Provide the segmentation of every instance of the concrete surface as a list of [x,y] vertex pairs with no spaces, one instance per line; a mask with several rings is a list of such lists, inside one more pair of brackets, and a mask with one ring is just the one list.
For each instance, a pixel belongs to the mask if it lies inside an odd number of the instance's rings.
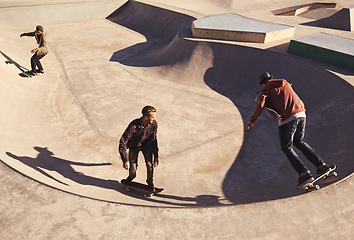
[[312,3],[306,4],[301,5],[284,8],[273,11],[273,14],[277,15],[290,16],[296,16],[304,13],[310,11],[321,8],[334,8],[336,7],[336,3],[334,2],[330,3],[328,2],[316,2]]
[[293,37],[295,29],[293,26],[290,26],[259,21],[244,17],[236,14],[228,13],[213,15],[205,18],[193,21],[192,26],[192,35],[196,38],[203,38],[223,40],[228,40],[250,42],[262,43],[284,39]]
[[125,2],[125,0],[87,0],[83,1],[77,0],[52,0],[49,2],[46,0],[22,0],[18,1],[6,0],[2,0],[0,4],[1,13],[0,18],[0,23],[5,23],[5,25],[10,27],[23,26],[30,26],[37,25],[40,23],[50,24],[71,21],[80,21],[98,19],[104,18],[119,6]]
[[[19,38],[20,33],[32,30],[35,26],[10,25],[11,19],[3,19],[0,26],[1,115],[0,168],[1,203],[0,208],[0,238],[5,239],[285,239],[327,238],[350,239],[354,234],[353,176],[353,129],[354,71],[287,53],[289,40],[281,40],[263,44],[214,41],[201,41],[193,38],[189,29],[193,21],[212,14],[232,12],[262,21],[296,26],[295,38],[316,33],[319,29],[302,25],[309,20],[303,17],[283,17],[272,15],[272,10],[294,5],[294,1],[219,1],[181,1],[130,2],[115,12],[123,3],[119,3],[106,18],[77,21],[41,22],[48,34],[50,52],[42,61],[45,68],[45,75],[28,79],[19,77],[20,72],[29,67],[30,49],[36,46],[34,38]],[[262,71],[270,71],[275,77],[288,79],[306,104],[308,119],[306,139],[329,164],[337,163],[339,176],[317,191],[305,194],[295,190],[297,175],[279,149],[276,122],[265,112],[250,131],[244,131],[244,125],[253,111],[256,92],[260,89],[256,79]],[[159,197],[147,198],[126,192],[117,182],[127,176],[117,152],[118,140],[129,122],[140,115],[141,108],[149,103],[157,108],[161,164],[156,169],[155,184],[166,189]],[[331,29],[320,29],[326,32],[353,39],[352,33]],[[145,182],[144,164],[140,164],[137,181]],[[338,1],[338,8],[348,5],[350,1]],[[24,8],[18,6],[16,15],[22,16]]]
[[288,50],[291,52],[320,60],[351,69],[354,69],[354,40],[352,39],[344,38],[324,33],[316,33],[297,39],[291,39]]
[[347,7],[343,8],[340,10],[333,13],[329,16],[320,19],[315,21],[306,23],[305,25],[318,27],[329,28],[337,29],[347,31],[354,31],[354,7],[350,6],[352,7]]

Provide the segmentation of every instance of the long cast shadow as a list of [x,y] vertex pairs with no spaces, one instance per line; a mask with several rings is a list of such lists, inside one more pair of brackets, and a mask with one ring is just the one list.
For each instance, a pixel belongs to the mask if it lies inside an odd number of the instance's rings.
[[75,170],[72,166],[80,166],[91,167],[104,166],[111,165],[111,163],[87,163],[77,162],[66,160],[61,158],[55,157],[53,153],[46,148],[34,147],[35,150],[39,152],[36,158],[25,156],[16,156],[15,154],[8,152],[5,153],[10,157],[19,161],[37,171],[47,177],[55,181],[64,185],[69,185],[57,179],[42,169],[51,171],[55,171],[65,178],[69,179],[79,184],[84,185],[90,185],[108,189],[116,189],[119,183],[117,181],[107,180],[102,179],[86,175],[82,173]]
[[[354,90],[352,86],[339,77],[321,68],[296,58],[273,52],[241,46],[210,42],[195,42],[177,38],[163,56],[171,55],[172,60],[174,51],[179,48],[186,49],[202,49],[197,54],[205,54],[206,58],[213,59],[213,65],[204,72],[204,81],[212,89],[225,96],[231,100],[240,112],[244,123],[248,121],[254,109],[257,92],[260,88],[257,81],[259,74],[265,71],[270,71],[277,78],[284,78],[293,84],[293,87],[306,104],[308,119],[306,140],[325,160],[329,164],[336,164],[340,170],[338,180],[352,173],[354,169],[347,156],[351,155],[353,140],[348,134],[353,134],[354,129],[345,127],[343,123],[350,122],[354,117],[353,105],[354,99]],[[296,190],[297,175],[280,149],[280,144],[278,138],[278,128],[275,120],[266,113],[259,118],[255,127],[249,131],[245,131],[244,135],[243,144],[239,153],[223,182],[223,191],[227,199],[236,204],[245,204],[280,199],[298,195],[303,193]],[[315,173],[314,167],[302,156],[302,161]],[[208,48],[212,50],[211,57],[203,49]],[[190,58],[193,52],[183,53]],[[165,65],[169,65],[169,61],[165,61]],[[347,109],[338,112],[337,109]],[[327,121],[322,121],[325,115]]]
[[1,50],[0,53],[8,60],[4,62],[7,64],[12,64],[18,68],[21,72],[29,71],[30,70],[26,68],[19,64],[4,53]]
[[[354,166],[348,157],[354,153],[351,147],[354,141],[350,136],[354,131],[352,127],[346,128],[344,124],[354,118],[354,88],[344,80],[326,70],[301,60],[284,55],[260,49],[214,43],[208,43],[213,52],[213,66],[205,72],[204,81],[209,87],[230,99],[241,113],[244,124],[250,120],[255,104],[256,92],[262,87],[258,85],[258,75],[263,72],[268,71],[278,78],[284,78],[291,82],[295,90],[305,103],[308,117],[307,131],[305,139],[324,159],[327,164],[337,164],[340,175],[336,181],[354,172]],[[237,204],[244,204],[279,199],[294,196],[303,192],[295,190],[297,175],[280,149],[280,144],[278,138],[278,129],[276,121],[264,112],[251,130],[245,130],[243,145],[234,163],[224,179],[223,190],[227,198]],[[316,174],[314,167],[300,154],[301,158],[314,174]]]
[[[145,47],[141,44],[118,51],[113,56],[122,55],[122,59],[114,59],[122,64],[141,67],[166,66],[172,68],[177,63],[185,62],[184,66],[191,64],[196,67],[193,71],[204,71],[204,81],[210,88],[230,99],[240,112],[244,123],[248,121],[253,111],[255,104],[254,100],[260,87],[257,82],[258,75],[265,71],[269,71],[277,78],[284,78],[293,83],[293,87],[306,104],[308,119],[306,141],[330,164],[335,163],[341,171],[339,179],[353,172],[354,165],[349,163],[347,158],[353,154],[350,145],[354,143],[353,138],[347,134],[353,134],[353,128],[347,129],[343,123],[349,122],[353,119],[354,95],[353,87],[342,79],[321,68],[299,59],[270,51],[216,42],[197,42],[183,39],[183,36],[177,36],[166,45],[173,35],[159,38],[159,30],[150,29],[157,26],[153,20],[142,17],[143,22],[139,22],[138,17],[130,18],[126,15],[144,6],[131,0],[125,8],[120,9],[115,15],[116,23],[143,34],[147,38],[155,41],[154,47]],[[223,191],[227,199],[235,204],[245,204],[284,198],[301,194],[296,188],[297,175],[280,149],[278,134],[277,123],[265,113],[259,118],[255,127],[249,131],[244,132],[243,144],[232,166],[228,172],[223,182]],[[201,64],[189,61],[194,53],[207,59],[213,59],[212,67],[204,70]],[[331,114],[338,109],[346,109],[337,114]],[[312,171],[314,170],[306,160],[302,158]],[[188,26],[192,19],[187,19]],[[145,5],[143,9],[152,8]],[[187,32],[183,31],[178,34],[182,35]],[[323,116],[327,119],[324,123]]]
[[[38,147],[33,148],[40,153],[34,158],[26,156],[18,156],[10,152],[6,152],[7,155],[12,158],[19,161],[37,171],[47,177],[65,186],[69,186],[70,185],[54,177],[44,170],[54,171],[58,173],[62,176],[79,184],[95,186],[101,188],[114,190],[133,198],[140,199],[154,204],[150,206],[165,207],[186,207],[190,208],[207,206],[211,207],[222,206],[227,206],[219,201],[224,200],[219,197],[220,196],[202,195],[195,197],[183,197],[167,194],[159,194],[151,198],[144,197],[144,195],[139,192],[127,191],[123,185],[116,180],[107,180],[89,176],[75,170],[74,170],[73,166],[95,167],[102,166],[108,166],[112,163],[91,163],[75,162],[53,156],[55,154],[46,148]],[[121,202],[117,202],[117,203],[136,206],[136,204],[132,204]],[[89,195],[84,197],[92,198]],[[4,162],[4,163],[11,168],[12,167]],[[141,206],[146,206],[146,204],[141,204]]]

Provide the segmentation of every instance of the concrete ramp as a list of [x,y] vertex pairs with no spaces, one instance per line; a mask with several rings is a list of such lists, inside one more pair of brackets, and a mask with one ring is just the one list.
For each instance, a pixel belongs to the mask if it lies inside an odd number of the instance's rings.
[[[28,79],[18,75],[29,66],[30,50],[37,46],[33,38],[20,38],[19,34],[27,30],[26,26],[13,28],[0,25],[0,115],[0,213],[0,239],[147,239],[284,239],[290,236],[295,239],[336,237],[349,240],[353,234],[353,179],[354,129],[351,123],[354,118],[354,87],[334,73],[288,54],[214,41],[201,41],[193,38],[190,29],[194,16],[146,4],[131,1],[109,18],[48,25],[49,54],[42,59],[46,74]],[[258,74],[268,70],[277,78],[287,79],[306,104],[307,118],[306,141],[330,164],[337,164],[339,176],[323,184],[320,190],[306,194],[295,190],[297,175],[279,148],[277,122],[265,112],[250,131],[245,131],[244,126],[253,111],[258,89]],[[156,186],[165,188],[163,193],[152,198],[146,198],[138,193],[129,192],[118,182],[129,174],[123,167],[117,151],[118,140],[130,121],[140,116],[141,107],[149,104],[157,107],[158,134],[161,164],[156,168],[154,181]],[[144,163],[141,155],[136,182],[146,182],[146,173]]]
[[331,16],[315,21],[303,24],[304,25],[321,27],[328,28],[343,30],[348,31],[354,31],[354,7],[346,7],[337,12]]
[[119,50],[112,55],[111,60],[119,62],[125,65],[136,66],[152,66],[148,58],[142,60],[141,56],[135,59],[134,55],[139,53],[140,55],[144,53],[148,54],[152,51],[163,48],[171,42],[176,37],[177,33],[186,29],[190,29],[191,24],[197,18],[171,10],[137,1],[128,1],[121,7],[108,16],[106,19],[121,26],[123,26],[141,35],[143,38],[139,44],[135,44],[127,48]]
[[340,37],[329,34],[321,33],[316,33],[311,35],[296,39],[291,40],[288,51],[302,55],[322,61],[332,63],[332,64],[344,67],[351,69],[354,69],[354,40]]
[[[276,77],[289,80],[306,104],[308,112],[308,140],[329,164],[338,164],[339,180],[351,175],[354,167],[350,159],[353,143],[352,130],[344,126],[353,119],[354,89],[342,79],[322,69],[297,59],[265,50],[212,42],[195,41],[188,29],[179,33],[171,40],[172,32],[162,36],[163,28],[156,31],[143,31],[156,26],[136,18],[125,22],[131,29],[106,21],[93,22],[88,27],[84,23],[70,24],[73,29],[61,28],[49,29],[51,51],[43,61],[48,64],[45,75],[24,81],[16,73],[19,69],[11,65],[1,64],[2,71],[9,77],[3,80],[3,96],[8,104],[2,108],[9,113],[2,119],[3,135],[1,159],[3,163],[31,178],[58,189],[78,195],[127,205],[169,207],[225,206],[237,204],[246,204],[293,197],[302,193],[295,190],[297,176],[279,148],[276,122],[265,113],[259,120],[253,130],[244,132],[244,125],[248,120],[254,108],[256,93],[259,89],[257,78],[260,72],[269,71]],[[142,199],[125,191],[118,181],[127,176],[115,150],[119,138],[129,121],[139,116],[141,107],[148,103],[154,105],[159,111],[159,135],[162,164],[156,171],[156,185],[166,188],[163,194],[153,199]],[[184,28],[180,21],[174,26],[172,20],[177,13],[133,2],[115,16],[116,21],[126,21],[118,15],[129,16],[132,10],[147,14],[144,19],[158,19],[159,14],[164,17],[166,25]],[[21,39],[14,30],[7,29],[8,37],[1,40],[3,53],[22,65],[30,58],[19,49]],[[95,35],[98,26],[113,43],[99,42],[100,36]],[[132,45],[124,43],[117,53],[117,44],[123,39],[136,42]],[[119,63],[111,57],[124,53],[125,59]],[[144,182],[145,175],[143,170],[136,181]],[[147,39],[156,46],[141,45]],[[189,22],[192,17],[177,15]],[[12,111],[14,102],[19,110]],[[67,41],[79,43],[68,46]],[[135,29],[139,29],[141,35],[136,34]],[[177,126],[171,122],[184,123]],[[96,44],[95,48],[90,47],[92,42]],[[148,14],[151,9],[154,17]],[[80,28],[81,34],[75,34]]]
[[312,3],[300,5],[284,8],[273,11],[273,14],[277,15],[286,16],[296,16],[304,13],[310,11],[321,8],[335,8],[337,3],[315,2],[313,3]]
[[349,31],[354,31],[354,7],[348,7],[342,9],[337,13],[336,13],[330,17],[327,18],[320,21],[320,25],[325,26],[329,28],[331,28]]
[[226,40],[263,43],[279,40],[286,38],[290,38],[294,35],[295,27],[279,24],[269,23],[255,20],[235,14],[229,13],[214,15],[194,21],[192,25],[192,33],[194,38],[200,38]]
[[189,28],[191,24],[195,19],[194,17],[171,10],[137,1],[130,0],[107,17],[108,20],[132,30],[145,36],[148,42],[150,41],[157,42],[170,42],[176,35],[180,31]]

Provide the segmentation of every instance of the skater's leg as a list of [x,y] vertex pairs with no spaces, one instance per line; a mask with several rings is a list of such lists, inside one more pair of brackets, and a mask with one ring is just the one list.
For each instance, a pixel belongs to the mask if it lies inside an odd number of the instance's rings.
[[295,120],[283,125],[279,126],[279,135],[281,147],[282,150],[288,159],[290,163],[297,173],[300,175],[306,172],[310,173],[309,172],[308,168],[305,166],[299,157],[296,153],[293,148],[293,142],[298,123],[298,119],[295,119]]
[[37,55],[37,53],[35,53],[31,58],[31,70],[34,74],[36,72],[36,68],[37,66],[40,71],[43,71],[43,69],[42,65],[40,61],[40,59],[41,59],[46,55]]
[[141,148],[132,148],[130,149],[129,150],[129,165],[130,163],[129,172],[129,179],[132,180],[136,177],[136,173],[138,165],[138,156],[140,149]]
[[312,164],[314,164],[317,168],[321,166],[326,165],[325,164],[321,157],[305,142],[304,141],[306,118],[301,118],[297,126],[296,133],[295,131],[294,138],[294,146],[298,148]]
[[36,53],[31,57],[30,61],[31,63],[31,70],[34,74],[36,72],[36,68],[38,60],[38,57]]
[[44,71],[43,67],[40,60],[46,55],[38,55],[38,57],[37,66],[39,71],[42,72]]
[[147,173],[147,182],[148,184],[152,184],[153,182],[154,167],[153,162],[153,156],[152,151],[150,146],[146,146],[148,147],[143,147],[142,151],[144,156],[146,165]]

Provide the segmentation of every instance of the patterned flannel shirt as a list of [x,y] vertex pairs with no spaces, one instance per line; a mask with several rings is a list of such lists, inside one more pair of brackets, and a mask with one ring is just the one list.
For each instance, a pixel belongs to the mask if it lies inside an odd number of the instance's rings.
[[154,158],[158,158],[157,130],[158,126],[157,122],[154,120],[152,124],[148,124],[145,128],[141,124],[142,117],[134,120],[130,123],[120,139],[119,147],[119,151],[121,158],[123,162],[128,162],[129,160],[127,152],[127,149],[140,147],[145,146],[150,143],[151,148]]

